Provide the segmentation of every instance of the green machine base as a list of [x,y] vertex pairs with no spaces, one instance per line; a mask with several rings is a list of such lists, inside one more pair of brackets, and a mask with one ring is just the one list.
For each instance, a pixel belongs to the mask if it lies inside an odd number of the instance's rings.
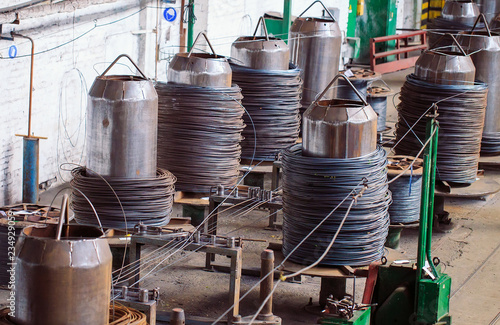
[[336,318],[327,316],[320,320],[318,324],[329,325],[370,325],[371,309],[369,306],[367,309],[361,310],[355,310],[353,316],[349,319]]

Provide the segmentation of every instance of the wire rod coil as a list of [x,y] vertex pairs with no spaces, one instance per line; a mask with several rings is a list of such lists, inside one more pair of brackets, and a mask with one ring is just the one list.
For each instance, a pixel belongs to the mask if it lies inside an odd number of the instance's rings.
[[[284,213],[283,236],[283,253],[287,256],[312,229],[354,190],[361,191],[363,187],[362,180],[365,179],[368,187],[352,208],[332,248],[319,265],[350,265],[354,266],[367,265],[374,261],[379,260],[383,254],[385,240],[388,232],[389,220],[388,208],[391,201],[391,196],[387,183],[387,154],[381,147],[364,157],[344,159],[307,157],[302,155],[301,145],[295,145],[283,151],[282,157],[283,171],[283,209]],[[315,261],[324,251],[330,242],[349,206],[349,198],[291,255],[290,260],[302,264],[309,264]]]
[[[301,108],[302,82],[299,75],[301,70],[291,63],[288,70],[261,70],[244,67],[231,62],[232,76],[233,80],[242,90],[243,99],[242,103],[248,113],[243,116],[246,126],[243,132],[244,139],[241,143],[242,149],[242,158],[249,159],[253,158],[255,145],[255,159],[264,160],[273,160],[277,152],[296,143],[299,135],[300,125],[299,109]],[[256,140],[252,125],[252,121],[255,128]]]
[[[75,214],[75,219],[79,224],[98,225],[98,219],[84,195],[90,200],[95,208],[103,227],[108,228],[132,228],[141,221],[144,225],[161,226],[168,223],[172,212],[175,177],[171,172],[158,168],[156,178],[131,179],[105,176],[101,177],[94,174],[83,167],[79,167],[72,170],[73,178],[70,183],[73,190],[71,206]],[[116,198],[114,190],[120,201]],[[121,207],[125,211],[125,217]],[[109,185],[102,179],[103,177]]]
[[240,88],[235,85],[230,88],[211,88],[159,82],[155,86],[158,94],[159,104],[158,129],[158,166],[170,170],[177,178],[176,186],[178,190],[193,192],[209,192],[211,187],[215,185],[233,186],[237,183],[241,151],[240,142],[242,138],[241,133],[245,125],[242,118],[245,109],[240,105],[242,97]]
[[145,314],[137,310],[130,307],[127,307],[116,302],[110,304],[109,325],[147,325],[147,318]]
[[481,147],[481,155],[499,155],[500,153],[500,132],[492,133],[494,132],[484,132],[482,136]]
[[[418,221],[420,217],[420,210],[423,167],[423,160],[418,158],[407,156],[392,156],[388,158],[389,164],[388,179],[391,180],[397,177],[400,177],[389,183],[389,188],[392,194],[392,202],[389,208],[389,211],[391,224],[406,224]],[[411,161],[415,163],[410,166]]]
[[[488,87],[483,83],[479,82],[469,85],[448,85],[429,83],[421,80],[413,74],[408,76],[406,81],[401,90],[400,98],[401,102],[398,106],[398,122],[396,126],[396,154],[414,156],[419,152],[425,139],[426,123],[426,118],[422,117],[436,102],[438,109],[438,120],[440,127],[438,143],[437,171],[436,176],[439,180],[460,184],[470,184],[476,181],[480,148],[483,129]],[[411,132],[409,128],[415,125]]]

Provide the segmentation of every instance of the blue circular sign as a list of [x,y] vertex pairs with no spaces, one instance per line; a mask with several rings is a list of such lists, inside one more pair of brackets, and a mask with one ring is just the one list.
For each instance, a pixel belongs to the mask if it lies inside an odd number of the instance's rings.
[[17,47],[13,45],[9,47],[9,49],[8,54],[10,58],[15,58],[17,55]]
[[175,20],[177,16],[177,13],[175,9],[171,7],[167,7],[164,11],[163,15],[165,19],[169,22],[171,22]]

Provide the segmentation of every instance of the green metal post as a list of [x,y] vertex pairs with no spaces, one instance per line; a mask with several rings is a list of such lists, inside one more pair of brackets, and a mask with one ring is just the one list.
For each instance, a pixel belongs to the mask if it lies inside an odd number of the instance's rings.
[[356,24],[357,10],[358,0],[350,0],[349,3],[348,19],[347,32],[347,37],[355,37],[356,35]]
[[188,27],[187,46],[188,52],[190,51],[193,45],[194,31],[195,16],[194,13],[194,0],[189,0],[188,6],[189,10],[188,15]]
[[291,26],[291,12],[292,0],[284,0],[283,16],[282,33],[281,37],[280,38],[284,40],[287,44],[288,43],[290,24]]
[[420,217],[420,223],[417,262],[417,294],[419,284],[423,277],[423,269],[427,260],[435,276],[438,277],[439,275],[432,262],[431,250],[433,218],[435,181],[437,156],[438,136],[437,111],[430,115],[429,114],[426,129],[426,142],[430,141],[424,151],[424,168],[423,175],[421,208]]
[[427,232],[426,255],[430,265],[434,273],[434,275],[438,276],[438,273],[432,261],[431,251],[432,243],[432,233],[434,217],[434,196],[435,192],[436,170],[438,140],[438,132],[439,130],[436,118],[437,114],[435,113],[432,118],[431,123],[431,132],[429,136],[433,136],[431,141],[432,145],[431,149],[431,160],[432,164],[430,172],[431,173],[430,177],[429,198],[427,217],[428,218],[427,225],[428,229]]

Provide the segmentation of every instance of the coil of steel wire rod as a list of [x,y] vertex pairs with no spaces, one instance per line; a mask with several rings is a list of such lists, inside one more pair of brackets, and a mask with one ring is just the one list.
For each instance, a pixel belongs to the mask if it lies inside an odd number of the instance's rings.
[[215,185],[233,186],[237,183],[239,163],[241,152],[240,144],[242,131],[245,126],[242,117],[245,109],[240,105],[242,97],[240,88],[236,86],[229,88],[211,88],[159,82],[155,85],[159,98],[158,143],[158,166],[170,170],[177,178],[176,188],[181,191],[198,192],[209,192],[211,187]]
[[[389,158],[389,166],[388,176],[389,180],[396,179],[389,184],[389,188],[392,194],[392,203],[389,208],[389,211],[391,224],[406,224],[418,221],[420,217],[420,210],[423,164],[423,160],[417,158],[406,156],[393,156]],[[410,164],[415,160],[412,166]],[[409,166],[412,168],[408,169]]]
[[[90,225],[99,225],[97,218],[87,199],[92,203],[104,228],[132,228],[141,221],[144,225],[161,226],[169,222],[172,211],[175,177],[171,172],[158,168],[156,178],[130,179],[104,176],[105,181],[99,176],[92,173],[85,168],[81,167],[72,170],[73,179],[70,183],[72,187],[72,200],[71,205],[78,223]],[[125,211],[125,217],[121,207]]]
[[[299,134],[300,124],[300,118],[299,111],[300,107],[302,81],[299,76],[301,70],[292,64],[290,64],[289,70],[260,70],[244,67],[231,62],[231,68],[233,72],[233,80],[242,90],[243,99],[242,103],[248,113],[243,116],[246,126],[243,132],[244,139],[241,143],[242,149],[242,158],[249,159],[253,158],[261,160],[273,160],[277,152],[296,143]],[[255,128],[255,138],[253,126]]]
[[[398,122],[396,128],[396,155],[417,155],[425,141],[426,121],[425,115],[436,102],[438,109],[438,121],[440,126],[438,144],[437,170],[436,177],[440,180],[460,184],[470,184],[476,181],[482,133],[483,129],[488,88],[486,84],[479,82],[468,85],[449,85],[429,83],[421,80],[413,74],[408,76],[406,81],[401,90],[400,97],[401,102],[398,106]],[[409,130],[414,124],[414,128]]]
[[122,305],[115,302],[110,304],[109,325],[147,325],[147,318],[145,314],[135,309]]
[[361,157],[344,159],[307,157],[302,155],[301,145],[295,145],[283,151],[282,157],[283,171],[283,209],[284,213],[283,236],[283,253],[287,255],[340,203],[339,207],[290,257],[291,261],[302,264],[310,264],[319,258],[332,239],[351,202],[352,196],[342,202],[353,191],[360,192],[363,188],[365,180],[368,187],[352,208],[332,248],[319,265],[350,265],[354,266],[367,265],[382,257],[389,224],[388,208],[391,201],[391,196],[387,183],[387,157],[385,151],[380,146],[376,151]]

